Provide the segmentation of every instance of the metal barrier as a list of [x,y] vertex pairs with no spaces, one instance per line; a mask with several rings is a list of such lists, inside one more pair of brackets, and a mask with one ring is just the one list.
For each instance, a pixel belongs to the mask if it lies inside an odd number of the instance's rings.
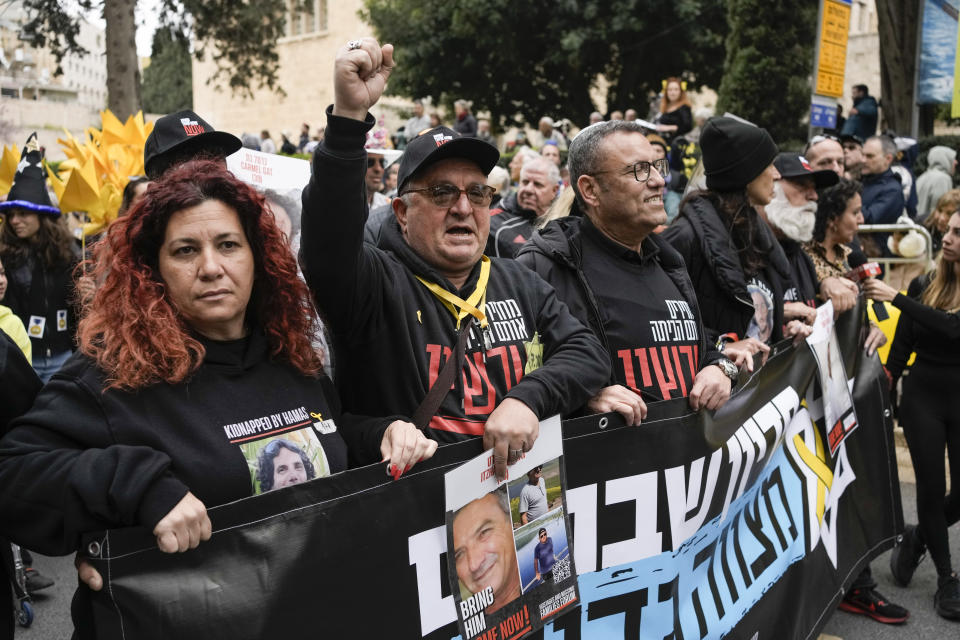
[[[871,257],[870,261],[885,265],[922,263],[927,265],[933,260],[932,237],[926,228],[914,222],[900,222],[893,224],[884,224],[860,225],[857,231],[858,235],[866,233],[891,233],[915,231],[923,236],[925,241],[925,252],[919,256],[912,258],[888,256]],[[883,245],[882,250],[887,249]]]

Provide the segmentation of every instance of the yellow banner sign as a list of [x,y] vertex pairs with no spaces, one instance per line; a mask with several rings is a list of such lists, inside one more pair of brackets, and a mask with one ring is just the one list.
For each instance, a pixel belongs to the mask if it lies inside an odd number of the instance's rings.
[[822,21],[820,27],[819,55],[817,71],[816,94],[835,97],[842,97],[846,59],[846,53],[851,9],[849,3],[836,0],[824,0]]

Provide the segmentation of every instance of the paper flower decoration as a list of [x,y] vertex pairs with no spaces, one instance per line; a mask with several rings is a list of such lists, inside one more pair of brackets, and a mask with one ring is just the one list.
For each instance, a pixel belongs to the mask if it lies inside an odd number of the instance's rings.
[[[86,213],[88,222],[84,224],[83,231],[85,236],[100,232],[116,218],[121,202],[123,190],[132,176],[144,175],[143,154],[145,142],[153,127],[153,123],[144,123],[142,111],[121,123],[111,111],[101,111],[102,129],[86,128],[83,143],[65,130],[65,139],[57,139],[67,159],[58,166],[59,176],[47,167],[49,181],[57,196],[62,212],[78,211]],[[0,187],[2,183],[5,157],[0,160]]]

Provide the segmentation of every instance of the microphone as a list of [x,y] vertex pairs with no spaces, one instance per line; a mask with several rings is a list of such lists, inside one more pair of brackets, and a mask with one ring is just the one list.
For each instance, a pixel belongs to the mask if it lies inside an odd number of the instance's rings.
[[[862,253],[856,252],[850,255],[849,260],[852,269],[844,275],[845,277],[859,284],[865,279],[879,276],[882,272],[878,263],[874,262],[867,262],[866,257]],[[871,303],[874,314],[878,322],[882,322],[889,319],[889,315],[883,303],[873,300]]]

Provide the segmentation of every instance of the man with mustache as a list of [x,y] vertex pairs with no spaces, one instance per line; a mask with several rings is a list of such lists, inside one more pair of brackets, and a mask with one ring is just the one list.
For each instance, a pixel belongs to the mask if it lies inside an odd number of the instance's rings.
[[796,153],[780,153],[773,161],[782,178],[774,183],[774,199],[759,211],[773,230],[788,259],[794,282],[784,293],[785,305],[802,311],[801,304],[810,310],[802,316],[810,325],[815,317],[816,298],[819,292],[819,282],[812,262],[802,249],[801,244],[811,240],[816,219],[818,190],[836,184],[840,178],[835,172],[827,169],[815,171],[804,157]]
[[613,373],[605,388],[587,403],[594,412],[618,411],[630,425],[638,425],[647,413],[646,402],[687,397],[692,409],[718,409],[729,398],[732,381],[739,375],[737,366],[707,343],[695,292],[680,254],[653,231],[667,220],[663,202],[664,177],[669,170],[666,159],[655,152],[641,125],[622,120],[597,123],[582,130],[570,145],[568,160],[571,187],[583,216],[570,216],[552,221],[521,249],[517,258],[551,283],[574,314],[590,326],[606,348]]
[[[327,111],[326,136],[314,155],[312,177],[303,194],[301,266],[321,312],[331,330],[337,359],[337,384],[344,410],[373,415],[406,415],[431,438],[443,444],[483,436],[485,448],[492,448],[496,476],[504,478],[507,468],[534,445],[541,419],[559,413],[570,413],[595,394],[609,374],[609,365],[595,336],[572,315],[546,282],[514,261],[487,258],[483,254],[489,233],[489,206],[495,190],[485,183],[500,154],[494,146],[439,125],[409,141],[400,164],[397,197],[392,202],[394,217],[382,227],[377,247],[363,244],[364,223],[368,213],[362,185],[368,162],[363,146],[374,120],[369,111],[380,97],[394,64],[392,46],[366,38],[349,42],[337,55],[334,72],[334,103]],[[358,464],[383,461],[382,433],[344,433]],[[388,469],[395,477],[405,469]]]
[[453,520],[453,545],[458,579],[474,595],[488,587],[493,587],[494,602],[484,610],[487,615],[492,614],[521,595],[520,579],[513,537],[508,499],[505,491],[498,490],[472,501],[458,511]]

